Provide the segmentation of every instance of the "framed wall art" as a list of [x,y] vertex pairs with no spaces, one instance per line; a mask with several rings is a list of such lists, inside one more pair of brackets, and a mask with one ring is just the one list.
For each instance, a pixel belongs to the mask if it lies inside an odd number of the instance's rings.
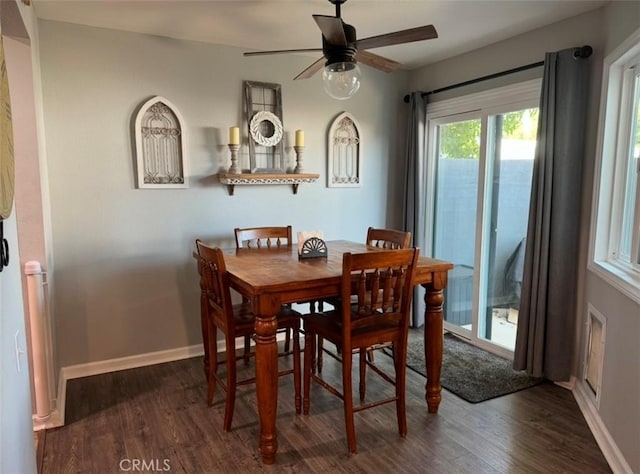
[[140,106],[135,119],[134,128],[136,152],[137,182],[137,187],[149,189],[156,188],[188,188],[188,180],[184,154],[185,147],[184,122],[180,113],[176,107],[164,97],[157,96],[148,100]]
[[250,173],[286,173],[286,160],[284,155],[281,86],[277,84],[249,81],[244,81],[244,112],[248,130]]
[[361,139],[360,128],[357,122],[353,116],[347,112],[343,112],[335,118],[330,127],[328,135],[328,149],[327,187],[359,187],[361,184],[361,167],[362,163],[361,154]]

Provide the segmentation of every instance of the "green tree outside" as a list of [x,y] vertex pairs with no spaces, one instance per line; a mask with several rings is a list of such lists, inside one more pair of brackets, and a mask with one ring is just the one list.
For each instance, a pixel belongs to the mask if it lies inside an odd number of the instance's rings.
[[[439,144],[440,158],[451,159],[479,159],[480,153],[480,143],[481,123],[479,119],[452,123],[440,126]],[[539,114],[537,108],[532,108],[509,113],[503,115],[502,130],[502,139],[536,140],[538,118]]]

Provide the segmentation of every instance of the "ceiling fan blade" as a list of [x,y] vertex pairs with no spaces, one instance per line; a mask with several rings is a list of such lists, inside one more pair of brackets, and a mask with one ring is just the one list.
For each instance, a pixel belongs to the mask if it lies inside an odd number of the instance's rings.
[[399,69],[402,65],[397,62],[367,51],[358,51],[356,55],[356,60],[359,62],[385,72],[392,72]]
[[322,52],[322,48],[304,48],[302,49],[279,50],[263,51],[259,51],[245,52],[243,56],[258,56],[262,55],[281,54],[291,53],[306,52]]
[[342,20],[341,18],[331,16],[319,15],[313,15],[313,17],[327,42],[335,46],[347,46],[347,41]]
[[425,40],[429,39],[433,39],[438,37],[437,31],[433,25],[425,26],[414,28],[366,38],[357,41],[357,46],[359,50],[368,49],[399,44]]
[[324,66],[325,61],[326,61],[324,57],[321,57],[304,70],[294,78],[294,80],[305,79],[312,77],[316,73],[321,70]]

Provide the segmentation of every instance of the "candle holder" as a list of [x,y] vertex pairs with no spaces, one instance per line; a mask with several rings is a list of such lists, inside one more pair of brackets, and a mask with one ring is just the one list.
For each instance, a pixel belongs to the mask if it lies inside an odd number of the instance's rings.
[[231,165],[228,171],[229,174],[240,174],[241,172],[237,164],[237,156],[240,145],[238,144],[229,144],[228,146],[230,150],[231,154]]
[[293,173],[300,174],[304,173],[303,164],[303,160],[302,155],[304,150],[304,146],[296,146],[292,147],[294,148],[296,155],[296,166]]

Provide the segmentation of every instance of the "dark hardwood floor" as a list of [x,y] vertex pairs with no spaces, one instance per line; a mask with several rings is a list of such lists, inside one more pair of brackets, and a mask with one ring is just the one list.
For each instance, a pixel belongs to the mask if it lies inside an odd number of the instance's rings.
[[[550,383],[478,404],[470,404],[445,391],[438,415],[428,415],[424,398],[425,378],[408,370],[408,435],[405,440],[398,437],[394,404],[356,414],[358,454],[349,456],[347,450],[341,401],[316,385],[312,386],[310,416],[295,415],[292,377],[281,378],[279,383],[278,438],[279,447],[275,466],[263,466],[258,450],[258,426],[254,386],[239,387],[232,432],[222,433],[224,403],[219,389],[212,408],[205,404],[205,386],[201,357],[158,365],[71,380],[67,387],[66,426],[47,431],[41,473],[104,473],[125,472],[220,473],[252,472],[441,473],[600,473],[611,472],[576,404],[571,392]],[[368,371],[367,394],[375,395],[388,388],[373,371]],[[339,376],[339,365],[327,356],[323,373]],[[376,356],[376,363],[387,364],[390,359],[382,354]]]

